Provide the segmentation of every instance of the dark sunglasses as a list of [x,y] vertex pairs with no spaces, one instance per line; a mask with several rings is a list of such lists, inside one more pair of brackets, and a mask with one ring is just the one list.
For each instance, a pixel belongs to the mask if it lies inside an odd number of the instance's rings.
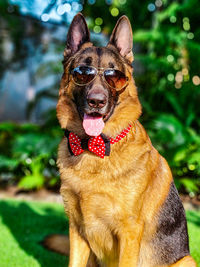
[[94,80],[98,74],[102,76],[104,80],[108,85],[116,90],[120,90],[124,88],[127,84],[128,78],[124,73],[118,70],[114,69],[108,69],[100,68],[96,69],[96,68],[92,66],[88,66],[82,65],[75,68],[71,71],[71,74],[73,78],[74,83],[80,86],[83,86],[88,84]]

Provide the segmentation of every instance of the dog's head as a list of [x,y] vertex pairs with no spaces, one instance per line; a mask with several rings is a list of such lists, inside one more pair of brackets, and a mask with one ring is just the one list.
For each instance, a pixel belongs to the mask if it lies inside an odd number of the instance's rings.
[[74,18],[70,26],[67,37],[67,45],[65,50],[63,63],[64,67],[64,71],[61,82],[60,91],[60,95],[57,107],[57,115],[62,128],[67,129],[74,132],[80,136],[91,135],[91,136],[100,134],[102,132],[109,136],[114,136],[136,120],[141,115],[141,107],[137,96],[137,92],[132,75],[133,70],[131,64],[133,60],[132,47],[132,31],[130,23],[126,16],[122,16],[118,21],[113,31],[108,44],[106,47],[95,47],[90,41],[90,34],[84,17],[79,13]]

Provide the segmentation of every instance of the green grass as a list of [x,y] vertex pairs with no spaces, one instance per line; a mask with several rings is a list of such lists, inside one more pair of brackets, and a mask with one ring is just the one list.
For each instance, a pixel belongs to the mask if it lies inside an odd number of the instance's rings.
[[190,250],[191,254],[197,262],[198,266],[199,267],[200,267],[200,209],[197,213],[197,211],[188,211],[186,212],[188,224],[188,228],[190,244]]
[[11,200],[1,200],[0,203],[0,267],[63,267],[68,265],[66,257],[49,251],[43,248],[40,244],[44,237],[52,233],[63,233],[67,234],[68,227],[68,223],[61,205],[55,204],[49,204]]
[[[58,204],[31,202],[11,200],[1,200],[0,203],[0,267],[62,267],[67,266],[67,258],[46,250],[40,244],[44,237],[52,233],[62,233],[67,234],[68,227],[68,223],[62,206]],[[192,255],[198,263],[200,267],[200,211],[188,211],[187,214],[191,253]]]

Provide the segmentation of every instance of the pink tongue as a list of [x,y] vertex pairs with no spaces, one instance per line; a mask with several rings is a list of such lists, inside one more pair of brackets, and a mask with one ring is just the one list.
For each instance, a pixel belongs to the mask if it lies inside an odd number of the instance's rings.
[[95,117],[85,114],[84,113],[83,123],[83,127],[87,135],[92,136],[97,136],[101,134],[104,127],[104,123],[102,117]]

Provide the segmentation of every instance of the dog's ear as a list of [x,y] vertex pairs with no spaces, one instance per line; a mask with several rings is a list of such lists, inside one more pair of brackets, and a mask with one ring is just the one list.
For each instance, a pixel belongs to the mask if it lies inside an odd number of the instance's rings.
[[108,46],[110,45],[114,45],[119,51],[122,56],[126,58],[131,62],[133,61],[133,55],[132,51],[133,45],[133,38],[131,25],[129,20],[127,16],[123,16],[121,17],[120,17],[116,24],[115,28],[114,28],[108,44]]
[[78,50],[81,46],[82,45],[87,42],[90,42],[90,33],[86,22],[85,19],[81,13],[79,13],[73,18],[73,22],[72,20],[67,36],[67,40],[66,47],[64,54],[64,56],[70,56],[77,52]]

